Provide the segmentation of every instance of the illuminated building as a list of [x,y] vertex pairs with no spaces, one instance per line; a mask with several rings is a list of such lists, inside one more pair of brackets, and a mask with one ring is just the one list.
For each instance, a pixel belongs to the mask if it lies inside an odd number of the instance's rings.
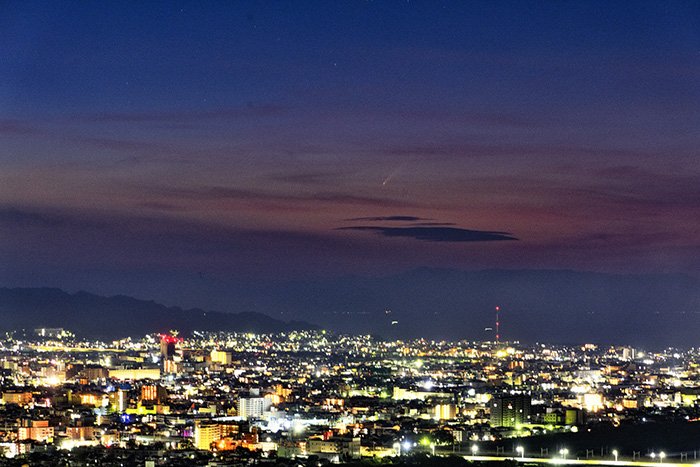
[[66,434],[69,439],[79,441],[91,440],[95,438],[94,433],[96,429],[92,426],[70,426],[66,428]]
[[167,390],[159,385],[143,385],[141,388],[141,401],[144,402],[158,403],[159,404],[167,400]]
[[54,427],[49,426],[48,420],[23,420],[20,427],[18,429],[18,440],[32,440],[42,442],[49,442],[53,441],[54,435]]
[[208,450],[212,450],[212,444],[219,441],[223,438],[238,433],[238,426],[236,425],[215,423],[204,423],[200,421],[195,422],[194,437],[194,445],[197,449]]
[[92,381],[109,377],[109,370],[105,368],[92,365],[94,366],[87,366],[79,371],[79,375],[85,378],[89,381]]
[[269,399],[262,397],[240,397],[238,407],[238,415],[246,419],[250,418],[261,417],[265,411],[267,411],[271,406],[271,402]]
[[25,392],[8,391],[10,392],[3,392],[2,396],[2,400],[5,404],[9,404],[26,405],[31,403],[33,399],[32,393],[24,391]]
[[113,369],[109,370],[109,377],[113,379],[122,380],[134,380],[149,379],[156,380],[160,379],[161,371],[159,368],[136,368],[132,369]]
[[172,360],[176,352],[176,348],[177,338],[171,335],[161,335],[160,348],[160,354],[162,360]]
[[44,337],[57,338],[64,337],[66,334],[63,328],[38,328],[33,331],[37,336]]
[[360,438],[332,438],[327,440],[310,439],[307,444],[307,452],[310,454],[333,454],[340,455],[352,458],[359,458],[361,453]]
[[232,363],[232,356],[231,352],[226,351],[212,350],[210,354],[211,359],[212,363],[219,363],[223,365],[228,365]]
[[570,426],[583,424],[584,420],[584,412],[578,409],[572,408],[554,408],[548,407],[543,415],[543,419],[545,423],[559,426],[568,425]]
[[126,409],[128,404],[127,392],[120,388],[114,392],[110,394],[109,399],[110,397],[110,405],[112,406],[113,410],[119,413],[123,413]]
[[514,427],[530,422],[531,397],[524,395],[495,396],[491,401],[491,406],[490,425],[496,427]]
[[101,394],[87,393],[82,393],[77,395],[80,405],[82,405],[98,407],[102,405],[103,398]]
[[434,408],[434,418],[438,420],[451,420],[455,418],[457,413],[456,406],[453,404],[437,404]]
[[604,407],[604,399],[601,394],[593,393],[587,393],[579,397],[580,403],[585,410],[592,412],[596,412],[600,410]]

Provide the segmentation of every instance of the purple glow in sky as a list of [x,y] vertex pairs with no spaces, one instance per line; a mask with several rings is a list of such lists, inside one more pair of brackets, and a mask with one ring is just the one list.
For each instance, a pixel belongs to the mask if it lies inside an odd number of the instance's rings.
[[562,268],[614,272],[678,272],[696,274],[700,267],[700,11],[697,2],[356,2],[268,3],[131,2],[105,3],[6,2],[0,13],[0,280],[6,285],[52,285],[114,293],[131,291],[135,282],[177,286],[192,279],[223,282],[250,277],[290,279],[351,274],[383,274],[423,266],[464,268]]

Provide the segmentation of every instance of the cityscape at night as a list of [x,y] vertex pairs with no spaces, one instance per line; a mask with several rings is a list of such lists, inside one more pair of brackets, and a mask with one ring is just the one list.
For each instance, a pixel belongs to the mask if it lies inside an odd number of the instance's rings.
[[185,338],[174,332],[112,341],[84,340],[62,328],[39,328],[26,333],[7,333],[0,349],[2,360],[2,450],[9,461],[32,452],[35,461],[71,465],[200,465],[350,463],[364,459],[399,463],[402,455],[420,464],[427,456],[444,458],[448,465],[463,462],[495,462],[516,459],[530,464],[575,461],[599,465],[697,464],[700,447],[700,372],[700,349],[668,349],[651,351],[625,346],[523,344],[505,341],[382,340],[368,335],[341,335],[319,330],[266,334],[226,332],[196,332]]
[[0,6],[0,466],[337,466],[534,467],[541,465],[620,467],[699,467],[700,457],[700,3],[693,1],[338,0],[334,1],[7,1]]

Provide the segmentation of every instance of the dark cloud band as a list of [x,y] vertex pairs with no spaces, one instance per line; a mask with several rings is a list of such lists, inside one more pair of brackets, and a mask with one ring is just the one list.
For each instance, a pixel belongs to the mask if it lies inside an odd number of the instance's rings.
[[479,242],[490,241],[517,240],[517,238],[506,232],[469,230],[453,227],[397,227],[375,226],[356,226],[352,227],[344,227],[336,230],[372,231],[386,237],[395,237],[412,238],[423,241],[436,242]]
[[356,221],[371,222],[381,222],[386,221],[405,222],[424,221],[428,221],[432,219],[428,219],[414,216],[400,215],[396,215],[392,216],[365,217],[345,219],[343,220],[352,222]]

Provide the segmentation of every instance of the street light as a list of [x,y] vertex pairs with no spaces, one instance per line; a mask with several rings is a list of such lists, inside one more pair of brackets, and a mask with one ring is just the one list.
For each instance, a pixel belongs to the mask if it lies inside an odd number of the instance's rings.
[[661,451],[659,454],[659,463],[662,463],[664,458],[666,457],[666,456],[665,452]]
[[561,457],[565,459],[569,452],[568,449],[564,448],[562,449],[560,449],[559,453],[561,456]]
[[618,460],[618,450],[614,449],[612,452],[613,455],[616,463]]
[[516,448],[516,452],[520,455],[521,459],[524,459],[524,447],[522,446],[517,446]]
[[479,449],[477,445],[472,445],[471,447],[471,451],[473,456],[477,456],[475,455],[477,454]]

